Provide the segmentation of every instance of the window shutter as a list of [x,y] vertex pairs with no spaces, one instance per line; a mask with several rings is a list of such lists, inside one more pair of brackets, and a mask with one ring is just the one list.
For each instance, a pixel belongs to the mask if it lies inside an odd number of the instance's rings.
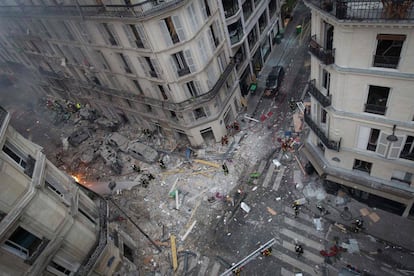
[[205,21],[208,17],[205,4],[204,1],[205,0],[200,0],[199,2],[201,9],[201,11],[204,19]]
[[196,33],[199,27],[196,14],[193,3],[192,3],[188,6],[187,10],[189,17],[190,18],[193,32]]
[[215,77],[213,65],[212,63],[207,69],[207,77],[208,77],[207,81],[208,89],[210,89],[214,86],[215,82]]
[[125,33],[129,41],[130,45],[130,47],[135,48],[137,48],[137,45],[136,45],[134,36],[132,32],[132,30],[131,30],[129,25],[123,24],[122,26]]
[[207,32],[207,37],[208,35],[210,45],[212,52],[214,52],[216,48],[214,40],[211,29],[208,29]]
[[381,131],[380,134],[377,144],[376,153],[384,157],[386,153],[388,145],[388,141],[386,139],[387,136],[391,134],[387,133]]
[[203,94],[201,89],[201,85],[199,81],[193,81],[196,91],[197,96],[201,95],[202,94]]
[[145,76],[149,77],[150,75],[148,71],[146,62],[144,58],[142,57],[138,57],[138,61],[140,62],[142,68],[145,75]]
[[388,158],[392,159],[396,159],[399,158],[399,155],[403,144],[404,136],[397,136],[398,140],[396,142],[390,143],[390,149],[389,153]]
[[192,56],[191,51],[192,50],[188,49],[184,51],[186,61],[188,65],[191,72],[192,73],[194,73],[196,70],[196,66],[195,64]]
[[174,23],[174,26],[175,28],[180,41],[181,42],[186,40],[184,29],[181,23],[179,16],[174,15],[176,16],[172,16],[172,19]]
[[159,25],[162,35],[167,46],[169,46],[173,45],[172,40],[169,33],[168,29],[165,22],[162,19],[160,22],[159,20]]
[[364,150],[368,149],[367,148],[369,138],[371,130],[371,128],[362,126],[359,126],[358,139],[357,144],[357,148]]
[[149,48],[148,43],[148,42],[144,29],[141,25],[137,24],[136,23],[135,27],[138,33],[143,45],[144,45],[144,48]]
[[175,61],[174,57],[170,57],[170,61],[172,68],[173,71],[176,77],[178,77],[178,68],[175,62]]
[[208,54],[206,50],[204,39],[204,37],[201,37],[199,41],[198,40],[198,44],[200,52],[201,57],[203,64],[206,64],[208,60]]
[[211,114],[209,107],[210,106],[205,105],[207,106],[204,106],[204,110],[207,117],[209,117]]

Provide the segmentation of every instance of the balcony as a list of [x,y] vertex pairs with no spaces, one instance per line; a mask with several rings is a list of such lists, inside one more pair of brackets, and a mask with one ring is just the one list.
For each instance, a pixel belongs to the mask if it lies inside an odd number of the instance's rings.
[[332,64],[334,63],[334,59],[335,49],[327,50],[322,47],[316,40],[316,36],[314,34],[311,39],[308,48],[311,54],[318,58],[323,64],[328,65]]
[[143,18],[154,15],[157,15],[168,9],[177,7],[188,2],[184,0],[152,0],[150,1],[142,1],[141,3],[133,4],[106,5],[102,4],[90,5],[82,5],[78,4],[66,5],[51,5],[47,6],[39,5],[0,5],[0,15],[7,16],[63,16],[96,17],[120,17]]
[[107,221],[107,217],[108,207],[107,202],[103,199],[99,197],[99,233],[98,240],[95,246],[89,253],[89,257],[85,259],[85,261],[79,268],[75,275],[78,276],[89,275],[91,270],[94,266],[101,254],[102,254],[103,250],[107,244],[108,230]]
[[341,20],[359,21],[388,20],[410,20],[414,19],[413,6],[411,1],[407,0],[396,1],[394,0],[305,0],[306,5],[310,5],[318,8],[328,13]]
[[325,108],[331,105],[331,97],[329,96],[325,96],[320,90],[316,88],[315,84],[315,80],[311,80],[309,83],[308,90],[309,94],[310,94]]
[[329,139],[325,134],[323,130],[312,120],[309,114],[305,112],[304,115],[304,120],[312,130],[318,137],[327,148],[331,150],[335,150],[339,152],[341,140],[337,141],[329,140]]

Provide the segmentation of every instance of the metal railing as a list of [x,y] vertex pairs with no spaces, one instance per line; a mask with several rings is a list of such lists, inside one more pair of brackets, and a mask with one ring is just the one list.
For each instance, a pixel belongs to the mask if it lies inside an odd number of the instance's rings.
[[381,115],[385,115],[387,107],[386,106],[371,104],[365,104],[365,112]]
[[326,65],[329,65],[334,63],[334,59],[335,49],[324,49],[316,40],[316,35],[312,35],[308,48],[310,53],[315,56],[322,62]]
[[311,119],[310,115],[306,112],[304,114],[304,120],[312,130],[318,137],[322,142],[328,149],[335,150],[339,152],[341,140],[337,141],[329,140],[329,139],[321,128]]
[[306,3],[317,7],[341,20],[359,20],[357,21],[366,20],[414,20],[413,2],[409,0],[393,1],[395,0],[305,0]]
[[400,57],[396,57],[379,55],[374,55],[374,60],[373,65],[374,67],[391,68],[397,68],[399,63]]
[[93,5],[47,5],[49,6],[41,5],[0,5],[0,15],[9,16],[55,16],[57,15],[89,17],[129,17],[138,18],[153,15],[170,8],[175,7],[181,3],[187,2],[187,0],[148,0],[141,3],[125,5],[105,5],[101,4]]
[[89,252],[89,257],[84,260],[86,260],[79,268],[75,275],[79,276],[88,275],[90,271],[94,266],[99,257],[103,252],[104,247],[107,245],[108,229],[107,221],[108,207],[106,200],[102,198],[98,198],[99,202],[99,235],[98,240],[95,247]]
[[316,82],[316,80],[315,79],[310,81],[308,87],[308,91],[323,107],[327,107],[331,105],[331,98],[330,96],[326,96],[318,89],[317,89],[315,84]]

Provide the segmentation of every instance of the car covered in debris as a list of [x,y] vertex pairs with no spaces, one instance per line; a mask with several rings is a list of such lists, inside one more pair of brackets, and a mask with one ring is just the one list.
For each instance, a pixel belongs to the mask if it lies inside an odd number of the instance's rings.
[[123,152],[127,152],[128,151],[128,147],[129,141],[126,137],[122,135],[117,132],[116,132],[109,134],[106,138],[106,142],[107,144],[117,148],[121,151]]
[[284,77],[284,68],[281,66],[274,66],[268,75],[266,82],[265,96],[275,96],[278,94],[281,83]]
[[158,160],[159,156],[158,152],[154,149],[153,148],[142,143],[138,141],[131,141],[128,146],[128,153],[133,157],[136,159],[143,161],[143,162],[152,163]]

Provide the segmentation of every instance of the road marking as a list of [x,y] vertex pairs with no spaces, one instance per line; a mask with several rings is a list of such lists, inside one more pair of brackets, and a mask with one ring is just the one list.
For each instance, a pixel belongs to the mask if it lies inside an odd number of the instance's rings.
[[322,232],[318,231],[312,227],[306,225],[288,217],[284,217],[284,221],[285,223],[294,227],[301,230],[318,237],[321,239],[324,239],[324,236]]
[[215,262],[212,268],[210,273],[208,274],[211,276],[215,276],[219,275],[220,263],[216,262]]
[[[304,252],[302,256],[300,257],[303,257],[317,264],[325,263],[324,262],[324,258],[315,254],[314,254],[307,250],[304,250]],[[287,241],[283,241],[282,244],[283,247],[291,251],[296,253],[295,250],[295,244],[291,243]]]
[[319,243],[321,242],[316,242],[297,233],[288,229],[282,228],[280,231],[280,233],[292,239],[296,242],[296,241],[300,243],[313,248],[317,250],[318,251],[322,250],[325,248]]
[[280,185],[281,182],[284,175],[285,169],[285,167],[282,167],[277,174],[272,190],[277,191],[279,189]]
[[299,269],[304,272],[308,273],[308,274],[317,276],[318,274],[319,273],[315,272],[314,268],[298,260],[280,252],[276,251],[273,255],[273,251],[271,255],[278,259],[293,266],[294,267]]
[[271,163],[268,170],[267,171],[265,178],[263,182],[263,187],[267,187],[270,181],[274,171],[275,167],[274,163],[272,161]]
[[263,172],[267,162],[266,160],[262,160],[259,165],[257,172],[261,175]]
[[283,267],[281,269],[281,276],[294,276],[294,273],[288,270]]

